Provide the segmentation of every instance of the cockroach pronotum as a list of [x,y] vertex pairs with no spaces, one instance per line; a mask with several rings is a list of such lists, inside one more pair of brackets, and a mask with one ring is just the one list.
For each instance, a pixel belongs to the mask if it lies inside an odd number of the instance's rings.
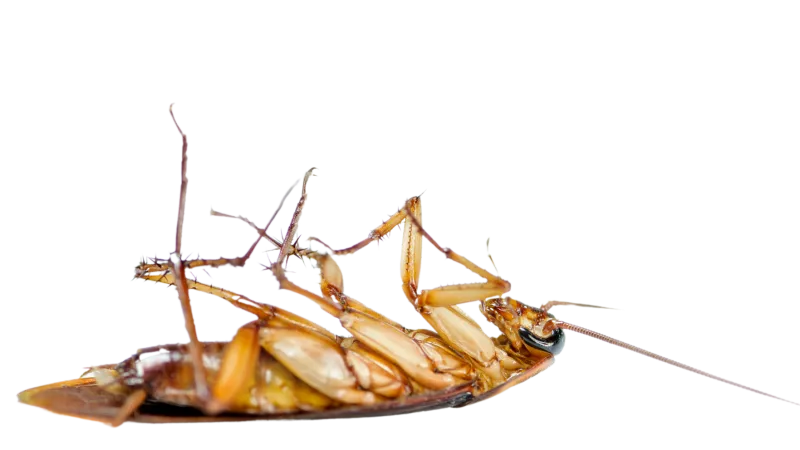
[[[795,405],[799,404],[710,374],[596,332],[556,319],[549,310],[557,305],[598,306],[553,301],[536,308],[506,296],[510,283],[439,243],[422,226],[420,197],[411,197],[401,209],[357,244],[338,250],[318,239],[309,238],[328,249],[324,252],[300,247],[295,238],[307,194],[306,187],[313,168],[302,179],[302,193],[284,237],[277,239],[267,233],[283,202],[263,228],[243,217],[215,212],[211,214],[242,220],[256,230],[257,238],[244,255],[236,258],[183,259],[181,242],[187,185],[187,137],[175,122],[183,140],[180,197],[175,249],[170,259],[153,259],[136,267],[136,278],[174,285],[182,305],[189,344],[146,347],[120,363],[90,367],[87,377],[29,389],[19,394],[20,401],[54,412],[119,425],[126,421],[149,422],[184,422],[272,419],[316,419],[400,414],[446,407],[460,407],[492,397],[548,368],[565,344],[565,331],[583,334],[695,373]],[[403,224],[401,267],[402,288],[405,296],[435,331],[408,329],[345,294],[342,273],[332,256],[355,253]],[[279,250],[277,259],[267,267],[282,288],[309,299],[339,321],[352,336],[337,336],[321,326],[285,310],[188,277],[186,271],[198,267],[243,266],[263,239]],[[255,320],[241,327],[230,342],[199,342],[188,297],[190,289],[208,293],[256,316]],[[422,241],[427,241],[447,258],[483,278],[485,282],[450,285],[420,291],[418,287]],[[290,256],[314,261],[321,274],[319,295],[292,283],[284,268]],[[481,313],[502,332],[498,337],[489,337],[457,305],[477,300]]]

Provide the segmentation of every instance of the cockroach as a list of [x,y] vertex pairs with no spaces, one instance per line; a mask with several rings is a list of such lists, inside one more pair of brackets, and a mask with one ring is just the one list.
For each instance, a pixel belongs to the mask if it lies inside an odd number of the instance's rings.
[[[126,421],[157,423],[277,419],[319,419],[401,414],[440,408],[465,406],[492,397],[548,368],[565,345],[566,331],[583,334],[700,375],[788,403],[796,403],[708,373],[579,326],[556,319],[549,310],[560,305],[599,307],[591,305],[553,301],[534,308],[508,296],[510,283],[439,243],[422,226],[420,196],[409,198],[402,208],[357,244],[336,250],[318,238],[308,238],[327,248],[327,253],[299,247],[296,234],[307,195],[307,184],[313,168],[303,177],[301,197],[282,240],[267,234],[288,193],[263,229],[246,218],[212,211],[213,215],[243,220],[257,232],[257,238],[244,255],[236,258],[186,259],[182,257],[182,232],[187,189],[187,137],[171,116],[182,138],[182,175],[174,254],[168,259],[152,259],[137,266],[135,277],[176,286],[190,342],[184,345],[162,345],[142,349],[120,363],[90,367],[91,376],[29,389],[19,394],[19,401],[58,413],[119,425]],[[344,293],[342,273],[332,256],[353,254],[403,224],[401,264],[402,289],[408,300],[434,331],[408,329]],[[263,239],[280,250],[277,259],[267,267],[282,288],[304,297],[338,320],[351,336],[337,336],[321,326],[288,311],[187,277],[187,271],[198,267],[243,266]],[[257,317],[240,328],[230,342],[199,342],[189,301],[190,289],[209,293]],[[483,278],[483,282],[451,285],[419,290],[422,241],[427,241],[448,259]],[[291,256],[313,260],[321,273],[320,293],[313,293],[290,281],[284,266]],[[498,337],[490,337],[456,305],[478,301],[481,313],[502,332]]]

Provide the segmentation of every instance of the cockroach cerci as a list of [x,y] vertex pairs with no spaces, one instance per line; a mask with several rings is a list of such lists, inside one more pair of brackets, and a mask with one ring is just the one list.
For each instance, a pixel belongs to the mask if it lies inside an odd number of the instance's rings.
[[[302,180],[302,194],[282,241],[267,233],[278,211],[263,228],[240,216],[258,235],[244,256],[235,258],[185,259],[180,255],[187,184],[187,136],[178,128],[183,140],[182,177],[175,249],[169,260],[154,259],[135,268],[137,278],[175,285],[183,309],[189,344],[146,347],[120,363],[91,367],[87,377],[29,389],[19,394],[19,401],[55,412],[117,425],[126,421],[163,422],[338,418],[399,414],[439,408],[464,406],[492,397],[548,368],[565,345],[566,332],[576,332],[616,345],[686,370],[766,396],[798,404],[710,374],[587,329],[556,319],[549,310],[558,305],[592,306],[565,302],[550,302],[535,308],[507,296],[511,284],[437,242],[422,226],[420,197],[410,197],[402,208],[357,244],[336,250],[318,239],[309,238],[327,248],[326,252],[300,247],[295,237],[306,198],[310,169]],[[401,274],[403,293],[434,331],[408,329],[345,294],[343,276],[332,256],[354,253],[381,238],[403,223]],[[193,280],[186,272],[199,267],[243,266],[263,239],[279,250],[278,258],[267,267],[282,288],[306,298],[337,319],[352,336],[337,336],[322,327],[295,314],[230,291]],[[210,293],[255,316],[255,320],[241,327],[230,342],[199,342],[188,297],[190,289]],[[426,240],[450,260],[483,278],[485,282],[450,285],[424,290],[418,289],[422,242]],[[319,294],[292,283],[283,268],[290,256],[314,260],[321,273]],[[489,337],[457,305],[479,301],[481,313],[502,332],[498,337]],[[234,217],[213,211],[217,216]]]

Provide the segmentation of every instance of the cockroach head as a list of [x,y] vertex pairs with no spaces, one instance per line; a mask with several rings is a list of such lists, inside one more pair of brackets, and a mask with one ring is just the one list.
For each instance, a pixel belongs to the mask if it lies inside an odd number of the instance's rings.
[[564,333],[557,325],[555,318],[550,314],[537,308],[529,306],[509,297],[500,297],[484,300],[480,305],[481,313],[492,323],[497,326],[508,339],[511,346],[516,352],[523,349],[543,351],[553,354],[558,354],[563,348],[565,341]]

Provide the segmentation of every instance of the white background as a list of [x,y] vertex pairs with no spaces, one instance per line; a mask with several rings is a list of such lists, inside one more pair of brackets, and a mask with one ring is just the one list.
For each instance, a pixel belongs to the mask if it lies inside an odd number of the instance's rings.
[[[798,7],[792,2],[689,2],[645,6],[640,2],[402,2],[296,2],[207,6],[140,1],[125,8],[104,3],[5,3],[0,12],[0,96],[2,303],[0,330],[5,345],[0,406],[4,441],[23,448],[119,448],[374,448],[676,448],[716,447],[797,448],[800,408],[718,383],[572,333],[553,368],[492,400],[463,409],[353,420],[108,427],[17,404],[15,394],[25,388],[76,377],[87,365],[117,362],[141,346],[186,341],[178,300],[172,288],[130,279],[140,257],[165,256],[173,249],[179,178],[180,139],[167,113],[170,102],[190,142],[189,192],[184,251],[209,257],[239,255],[254,237],[243,224],[207,215],[210,207],[265,222],[285,190],[311,166],[317,167],[301,228],[302,237],[318,236],[339,247],[357,242],[411,196],[424,192],[425,227],[442,242],[487,268],[486,238],[501,275],[513,283],[512,295],[533,305],[554,299],[617,307],[619,311],[555,309],[556,316],[776,395],[800,402],[798,353],[800,306],[800,81]],[[398,234],[354,256],[339,258],[349,294],[410,327],[426,326],[402,296],[398,274],[400,238]],[[336,322],[301,298],[277,291],[276,282],[255,262],[246,268],[199,273],[200,278],[290,309],[341,333]],[[193,303],[202,340],[227,340],[249,317],[216,299],[195,294]],[[422,287],[477,279],[427,247],[424,251]],[[315,272],[295,262],[291,267],[296,281],[313,288]],[[286,229],[295,195],[274,230]],[[264,243],[256,255],[261,263],[270,256]]]

